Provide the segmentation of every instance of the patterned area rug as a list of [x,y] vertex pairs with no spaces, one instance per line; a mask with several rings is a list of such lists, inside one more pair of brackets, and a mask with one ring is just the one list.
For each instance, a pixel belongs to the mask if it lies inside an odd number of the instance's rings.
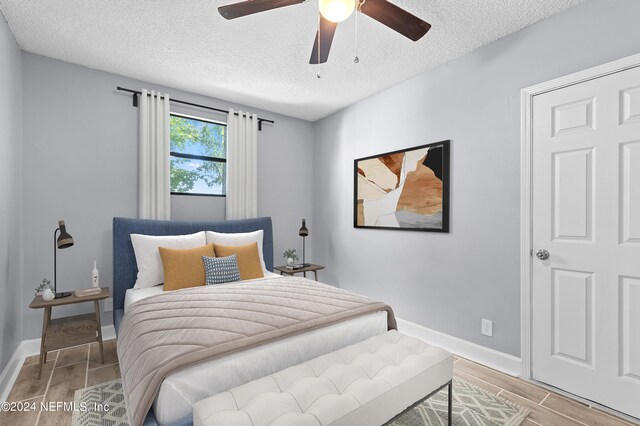
[[[123,394],[121,380],[113,381],[77,390],[74,396],[74,402],[82,409],[73,411],[72,422],[72,426],[128,426],[127,414]],[[81,408],[86,406],[86,410]]]
[[[527,409],[497,396],[461,379],[454,378],[453,387],[452,422],[453,426],[517,426],[524,420],[529,413]],[[128,426],[126,411],[123,398],[121,380],[116,380],[111,382],[101,384],[76,391],[74,400],[79,407],[86,406],[87,410],[73,411],[72,426]],[[438,393],[392,421],[388,426],[447,426],[447,388]]]
[[[452,426],[519,426],[529,414],[529,410],[486,391],[483,389],[461,379],[454,377],[453,382]],[[447,387],[398,417],[390,422],[387,426],[446,426],[448,415],[448,402]]]

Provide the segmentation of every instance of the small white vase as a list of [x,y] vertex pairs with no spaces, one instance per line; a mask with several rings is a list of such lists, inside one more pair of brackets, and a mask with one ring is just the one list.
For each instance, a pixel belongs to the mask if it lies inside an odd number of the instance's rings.
[[287,260],[287,264],[289,265],[293,265],[294,263],[294,259],[290,257]]
[[42,293],[42,297],[44,301],[50,301],[54,299],[55,297],[55,295],[52,289],[50,288],[45,288]]

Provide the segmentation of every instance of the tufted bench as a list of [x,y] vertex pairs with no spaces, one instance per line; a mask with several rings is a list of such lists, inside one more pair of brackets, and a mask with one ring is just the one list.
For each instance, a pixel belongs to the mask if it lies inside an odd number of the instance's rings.
[[449,393],[448,417],[451,425],[451,387],[453,362],[451,354],[439,348],[428,345],[420,340],[392,330],[364,341],[289,368],[205,399],[194,404],[194,426],[252,426],[267,425],[326,426],[381,425],[400,413],[447,386]]

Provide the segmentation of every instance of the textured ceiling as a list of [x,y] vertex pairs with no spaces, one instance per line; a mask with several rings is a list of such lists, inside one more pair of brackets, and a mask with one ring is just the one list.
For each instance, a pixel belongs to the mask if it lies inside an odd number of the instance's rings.
[[217,6],[236,2],[230,0],[0,0],[0,6],[21,48],[26,51],[102,70],[308,120],[315,121],[344,107],[565,9],[585,0],[390,0],[434,25],[422,40],[414,43],[364,15],[358,15],[358,64],[354,63],[355,25],[353,16],[338,26],[328,63],[320,65],[308,65],[317,23],[317,4],[315,0],[230,21],[223,19],[217,12]]

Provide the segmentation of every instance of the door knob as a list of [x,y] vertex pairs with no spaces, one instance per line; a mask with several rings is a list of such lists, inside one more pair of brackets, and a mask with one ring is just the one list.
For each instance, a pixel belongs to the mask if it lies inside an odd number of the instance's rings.
[[536,257],[541,260],[544,260],[548,259],[550,255],[548,251],[544,249],[539,249],[536,253]]

